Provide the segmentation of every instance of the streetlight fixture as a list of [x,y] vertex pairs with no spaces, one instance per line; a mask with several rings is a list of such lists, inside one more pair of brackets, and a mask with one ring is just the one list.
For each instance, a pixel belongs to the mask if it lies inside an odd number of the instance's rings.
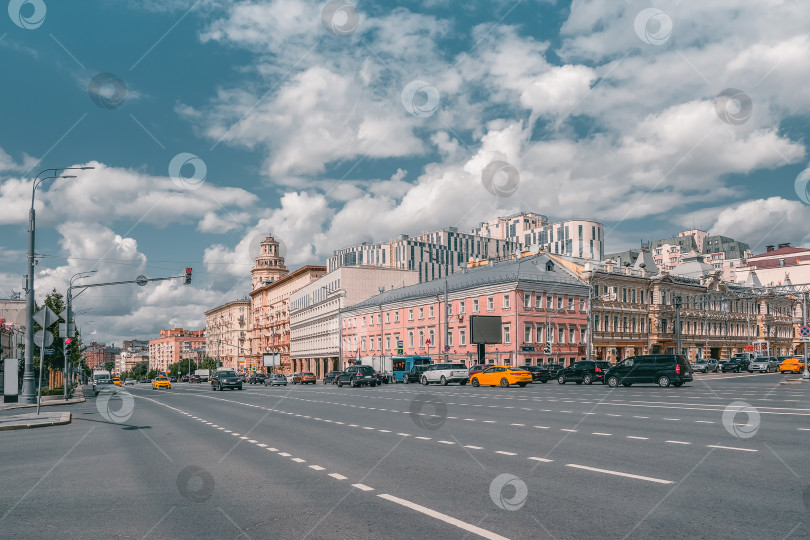
[[[34,305],[34,279],[35,253],[35,214],[34,203],[36,189],[44,180],[58,178],[75,178],[75,176],[68,176],[56,173],[67,170],[83,170],[94,169],[94,167],[78,167],[51,168],[40,171],[33,180],[31,205],[29,215],[28,271],[26,293],[26,330],[24,371],[20,402],[32,404],[37,401],[35,389],[35,383],[33,369],[33,363],[34,331],[33,327]],[[41,176],[46,173],[55,173],[49,176]]]

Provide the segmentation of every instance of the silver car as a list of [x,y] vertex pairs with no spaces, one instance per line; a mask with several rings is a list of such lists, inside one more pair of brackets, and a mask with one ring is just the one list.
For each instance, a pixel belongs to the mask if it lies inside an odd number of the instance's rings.
[[718,361],[714,359],[698,359],[692,366],[693,371],[705,373],[714,372],[718,372],[720,368]]
[[281,374],[270,374],[265,378],[264,385],[267,386],[273,386],[280,385],[287,386],[287,379],[285,375]]
[[758,371],[764,373],[768,373],[772,371],[777,371],[779,363],[775,357],[757,357],[748,365],[748,372],[751,373]]

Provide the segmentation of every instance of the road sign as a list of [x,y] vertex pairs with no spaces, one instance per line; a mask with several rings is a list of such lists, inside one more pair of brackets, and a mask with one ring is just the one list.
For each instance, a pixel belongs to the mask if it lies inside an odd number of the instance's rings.
[[148,278],[147,277],[143,275],[138,275],[135,281],[137,285],[141,286],[145,286],[148,282]]
[[396,355],[399,356],[403,356],[404,354],[404,348],[397,348],[396,351]]
[[[47,327],[57,321],[58,318],[55,312],[54,312],[47,306],[45,306],[37,312],[32,318],[37,322],[43,327]],[[47,316],[47,321],[45,320]]]
[[45,348],[44,351],[45,355],[52,355],[55,353],[55,349],[47,348]]
[[42,347],[46,347],[50,346],[53,342],[54,337],[50,331],[44,330],[40,330],[34,333],[34,341],[37,346]]
[[800,342],[809,343],[810,343],[810,337],[801,337],[799,340]]
[[450,350],[450,346],[445,346],[444,348],[445,352],[451,351]]
[[404,346],[404,342],[401,340],[397,340],[396,344],[398,348],[402,348]]
[[59,323],[59,332],[60,336],[70,336],[75,334],[75,326],[72,322],[70,323]]
[[802,337],[810,337],[810,326],[803,326],[799,328],[799,335]]

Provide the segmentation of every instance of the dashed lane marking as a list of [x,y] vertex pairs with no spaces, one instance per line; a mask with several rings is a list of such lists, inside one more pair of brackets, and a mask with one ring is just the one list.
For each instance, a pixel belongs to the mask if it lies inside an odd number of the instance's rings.
[[686,445],[690,445],[693,443],[689,442],[672,440],[667,440],[666,443],[677,444]]
[[673,481],[650,477],[632,474],[609,470],[574,464],[565,464],[569,467],[596,472],[629,478],[664,484],[673,484],[676,482]]
[[374,489],[366,485],[357,483],[358,484],[352,484],[352,488],[353,487],[357,488],[363,491],[373,491]]
[[553,462],[553,461],[554,460],[545,458],[539,457],[530,457],[527,459],[532,460],[546,463]]
[[736,451],[753,452],[758,452],[758,450],[754,449],[741,448],[735,447],[730,447],[718,445],[707,445],[707,447],[721,449],[732,450]]
[[338,480],[345,480],[348,478],[347,477],[338,473],[330,473],[328,476],[332,477]]

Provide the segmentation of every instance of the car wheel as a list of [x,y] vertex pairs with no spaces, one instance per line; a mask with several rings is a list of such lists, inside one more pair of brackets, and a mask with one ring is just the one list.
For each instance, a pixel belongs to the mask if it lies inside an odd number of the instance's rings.
[[324,378],[323,384],[326,385],[327,383],[327,382]]
[[525,388],[528,383],[522,382],[524,383],[518,383],[518,386],[521,388]]
[[446,386],[448,384],[446,379],[443,375],[440,379],[440,383],[442,386]]
[[476,388],[480,386],[480,383],[478,379],[474,377],[474,378],[471,379],[471,385]]
[[564,374],[560,374],[557,378],[557,382],[560,384],[565,384],[566,380],[565,376]]
[[682,386],[683,383],[681,382],[673,382],[672,385],[677,388]]
[[548,382],[549,381],[545,379],[541,379],[540,382],[544,384]]
[[403,384],[409,384],[409,378],[405,373],[403,376]]
[[426,377],[424,375],[421,379],[421,384],[425,386],[427,386],[429,383]]
[[377,386],[377,382],[374,382],[370,383],[371,388],[372,387],[376,387]]
[[337,383],[336,383],[339,388],[342,388],[343,384],[341,381],[337,381]]
[[355,379],[353,377],[350,381],[350,387],[357,387],[357,384]]
[[618,381],[619,383],[618,377],[614,376],[609,376],[606,382],[608,386],[612,388],[614,388],[618,386]]
[[670,385],[670,381],[669,377],[665,376],[660,376],[658,379],[658,383],[660,387],[667,387]]
[[587,385],[591,385],[593,381],[592,380],[592,375],[590,374],[585,374],[583,378],[583,383]]
[[505,388],[509,387],[509,381],[506,379],[508,378],[502,378],[500,382],[500,386],[503,388]]

